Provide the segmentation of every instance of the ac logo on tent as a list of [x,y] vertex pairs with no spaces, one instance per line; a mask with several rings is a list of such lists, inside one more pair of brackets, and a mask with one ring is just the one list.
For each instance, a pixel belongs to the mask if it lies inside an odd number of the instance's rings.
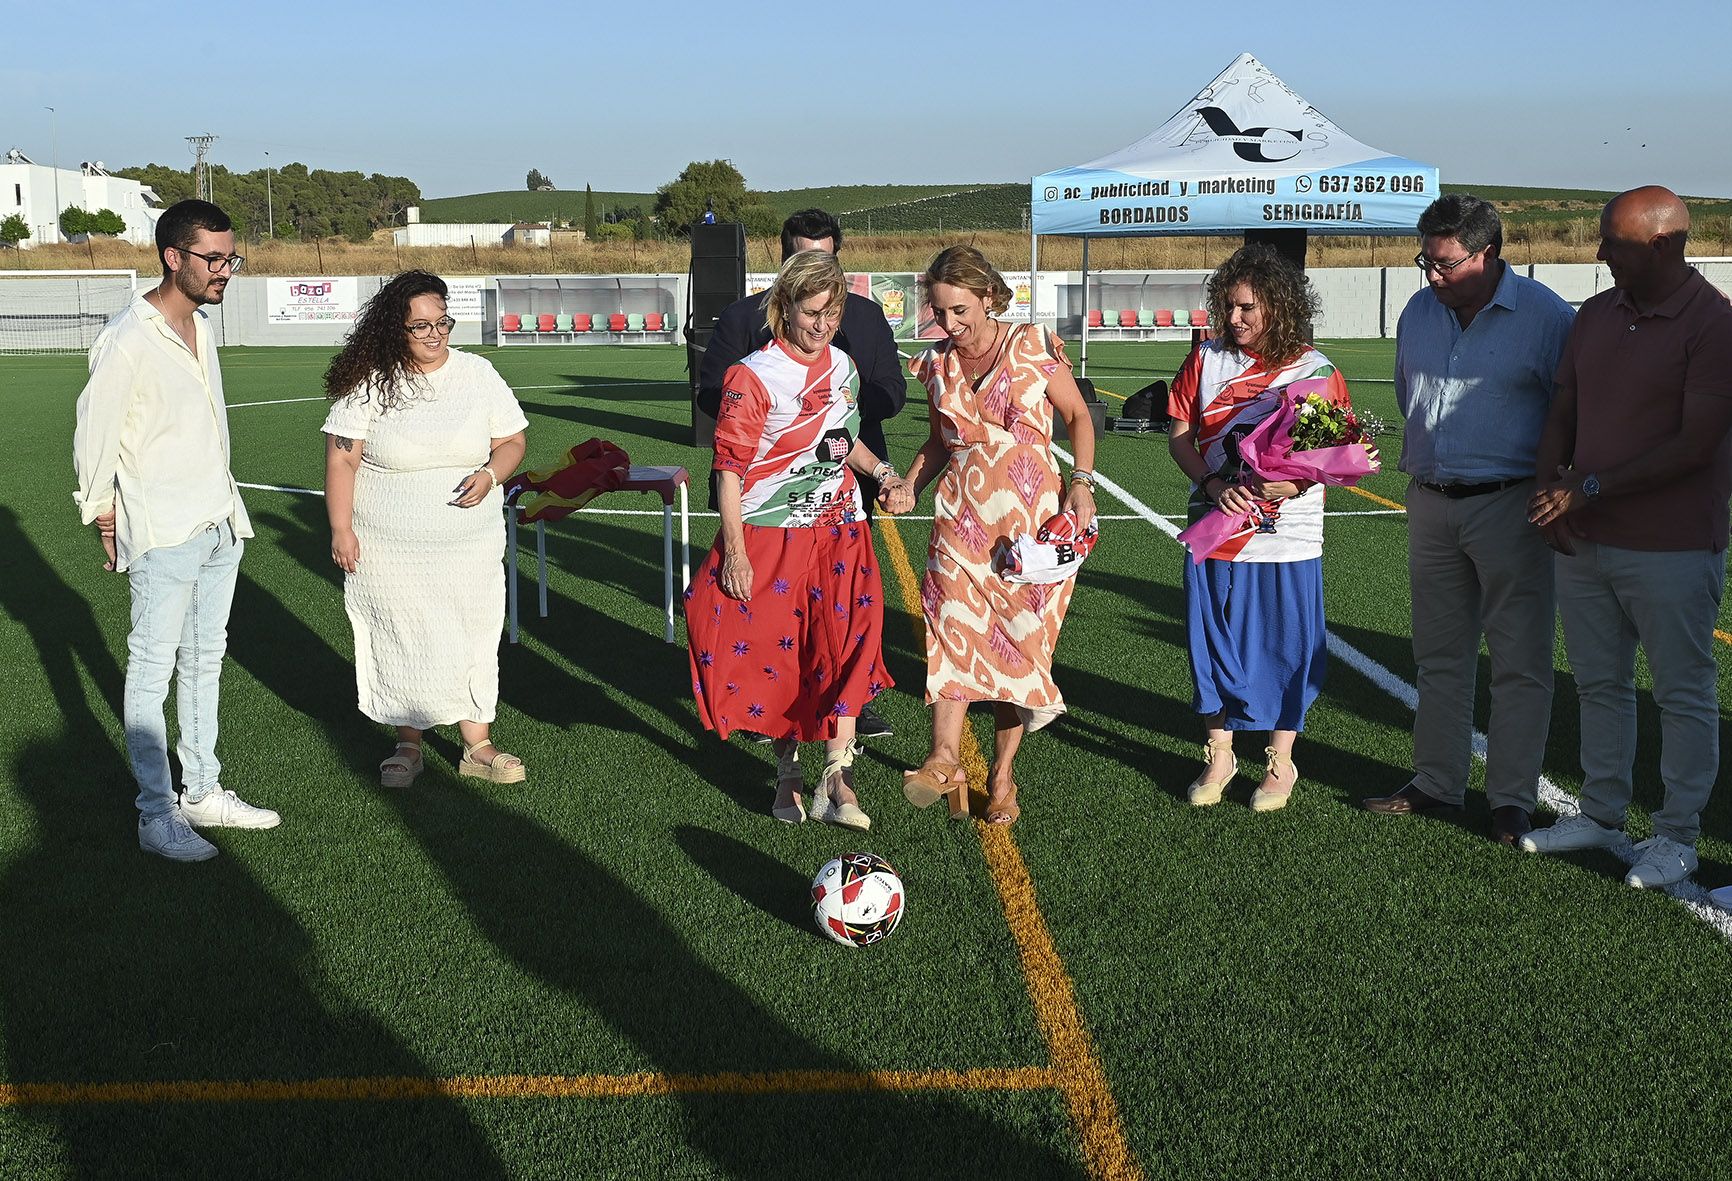
[[1273,163],[1285,161],[1297,155],[1302,146],[1302,131],[1264,127],[1250,128],[1241,131],[1225,111],[1217,107],[1205,106],[1196,109],[1196,113],[1217,137],[1232,144],[1234,152],[1244,161],[1260,163]]

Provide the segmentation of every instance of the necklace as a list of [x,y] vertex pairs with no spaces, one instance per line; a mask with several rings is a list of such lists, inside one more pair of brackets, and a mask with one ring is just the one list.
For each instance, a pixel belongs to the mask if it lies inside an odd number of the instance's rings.
[[[1000,348],[1000,325],[994,320],[994,333],[992,346],[973,357],[969,356],[958,347],[956,351],[965,375],[972,381],[978,381],[981,375],[992,367],[996,361]],[[987,361],[985,365],[979,364],[983,360]]]

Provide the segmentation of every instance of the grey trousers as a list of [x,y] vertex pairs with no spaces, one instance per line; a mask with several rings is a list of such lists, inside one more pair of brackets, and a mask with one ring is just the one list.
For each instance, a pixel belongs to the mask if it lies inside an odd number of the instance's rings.
[[1538,529],[1527,522],[1527,503],[1534,485],[1528,480],[1488,495],[1452,499],[1415,483],[1410,484],[1407,496],[1413,651],[1417,669],[1418,704],[1414,735],[1414,782],[1427,795],[1456,804],[1463,800],[1469,780],[1475,685],[1481,633],[1486,637],[1491,667],[1486,792],[1491,807],[1514,805],[1533,812],[1549,728],[1554,678],[1555,605],[1552,555]]
[[1719,768],[1718,674],[1713,644],[1726,567],[1726,554],[1709,551],[1635,551],[1577,540],[1575,557],[1556,556],[1557,586],[1569,660],[1580,698],[1583,813],[1605,825],[1622,826],[1632,797],[1637,728],[1635,657],[1638,643],[1645,652],[1654,683],[1653,696],[1661,716],[1661,777],[1664,788],[1664,806],[1653,816],[1656,833],[1693,846],[1699,834],[1699,817],[1710,796]]

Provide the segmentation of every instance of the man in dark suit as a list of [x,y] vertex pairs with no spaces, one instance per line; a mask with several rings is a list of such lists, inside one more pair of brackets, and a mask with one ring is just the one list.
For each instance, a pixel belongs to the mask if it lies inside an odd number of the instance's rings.
[[[889,461],[882,422],[900,412],[907,399],[907,383],[901,357],[891,329],[878,303],[870,298],[848,292],[834,346],[849,355],[859,374],[860,439],[880,458]],[[698,407],[713,419],[720,409],[725,374],[731,366],[771,341],[762,294],[749,296],[728,306],[720,315],[699,367]],[[819,208],[795,212],[783,224],[781,236],[783,262],[800,251],[819,249],[838,254],[844,237],[836,218]],[[867,705],[862,712],[856,732],[863,738],[890,735],[890,727]],[[861,477],[861,494],[869,517],[879,492],[878,481]],[[714,476],[711,483],[712,509],[715,501]]]

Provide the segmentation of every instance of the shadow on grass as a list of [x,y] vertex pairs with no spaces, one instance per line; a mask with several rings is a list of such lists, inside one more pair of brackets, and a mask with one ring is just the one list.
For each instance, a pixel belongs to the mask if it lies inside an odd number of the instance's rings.
[[[198,865],[173,864],[140,852],[135,838],[134,782],[106,717],[121,697],[123,675],[86,602],[33,547],[9,510],[0,509],[0,542],[10,560],[0,602],[32,637],[62,722],[58,736],[27,743],[10,771],[20,797],[34,814],[36,844],[9,865],[0,887],[0,1018],[4,1025],[7,1078],[17,1083],[285,1079],[426,1073],[418,1059],[367,1013],[331,1005],[341,983],[323,978],[306,931],[246,870],[245,849],[274,839],[271,833],[220,833],[214,841],[232,853]],[[321,1175],[338,1162],[349,1175],[390,1175],[410,1162],[436,1159],[454,1175],[501,1177],[506,1171],[458,1104],[435,1100],[367,1105],[364,1120],[348,1105],[202,1102],[39,1106],[23,1109],[23,1118],[53,1131],[72,1174],[83,1176]],[[258,622],[238,615],[241,631]]]
[[[415,792],[381,795],[440,872],[478,930],[517,968],[583,1002],[661,1072],[804,1070],[859,1072],[864,1064],[810,1042],[690,953],[678,933],[618,877],[540,823],[496,802],[486,790],[424,781]],[[986,1143],[1002,1168],[1030,1177],[1074,1175],[1075,1162],[946,1096],[919,1101],[925,1112],[918,1149],[902,1138],[834,1137],[816,1126],[752,1128],[752,1099],[684,1096],[688,1145],[730,1176],[762,1176],[784,1170],[792,1142],[810,1160],[905,1174],[914,1160],[933,1160],[940,1171],[963,1172],[975,1166]],[[582,696],[597,743],[617,728],[649,739],[683,762],[693,756],[673,735],[694,724],[683,708],[672,708],[686,679],[684,651],[561,597],[541,639],[568,654],[596,682],[654,707],[641,716],[595,691]],[[249,643],[235,645],[237,660],[288,705],[320,721],[332,743],[367,763],[377,751],[380,732],[331,690],[353,679],[353,667],[308,626],[244,578],[237,610],[259,625]],[[520,647],[504,657],[501,683],[528,706],[569,697],[573,680],[551,662]],[[767,801],[761,761],[737,747],[712,742],[706,750],[706,776],[737,786],[741,806],[759,813]],[[848,1103],[900,1105],[907,1098],[887,1095]],[[567,1072],[581,1074],[593,1066],[574,1060]],[[827,1095],[820,1100],[832,1110],[840,1101]]]
[[756,907],[765,916],[794,928],[822,943],[828,940],[813,926],[809,880],[793,869],[753,847],[723,834],[691,825],[682,825],[675,830],[675,840],[693,863],[704,869],[720,886]]
[[689,446],[692,437],[689,421],[672,421],[629,410],[630,403],[622,400],[610,406],[604,393],[599,393],[581,402],[525,401],[520,403],[528,414],[560,420],[572,424],[569,442],[562,440],[561,452],[594,436],[609,439],[629,445],[633,437]]

